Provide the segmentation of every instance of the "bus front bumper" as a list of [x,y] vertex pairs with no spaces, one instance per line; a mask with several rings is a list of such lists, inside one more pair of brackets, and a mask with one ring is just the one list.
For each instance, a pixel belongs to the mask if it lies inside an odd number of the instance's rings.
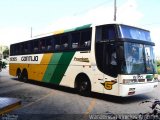
[[152,91],[158,87],[158,82],[151,82],[153,83],[148,83],[134,84],[120,84],[119,89],[119,96],[125,97],[126,96],[130,96],[140,94],[147,93]]

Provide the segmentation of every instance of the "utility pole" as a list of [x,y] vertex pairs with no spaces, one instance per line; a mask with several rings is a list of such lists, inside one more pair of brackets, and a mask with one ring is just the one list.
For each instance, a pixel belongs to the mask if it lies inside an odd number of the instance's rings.
[[31,36],[30,36],[32,39],[32,26],[31,29]]
[[117,12],[117,3],[116,2],[118,1],[114,0],[114,21],[116,21],[116,17],[117,15],[116,16]]

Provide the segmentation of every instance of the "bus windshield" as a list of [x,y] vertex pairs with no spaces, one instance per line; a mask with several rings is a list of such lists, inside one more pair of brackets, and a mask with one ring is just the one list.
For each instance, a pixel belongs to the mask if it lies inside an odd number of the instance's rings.
[[121,38],[133,39],[147,41],[151,41],[150,34],[150,32],[149,31],[137,28],[124,25],[120,25],[120,34]]
[[145,45],[141,44],[131,43],[125,42],[124,45],[124,57],[125,61],[123,65],[122,66],[122,70],[124,74],[144,74],[148,73],[151,74],[156,73],[156,66],[154,56],[153,46]]

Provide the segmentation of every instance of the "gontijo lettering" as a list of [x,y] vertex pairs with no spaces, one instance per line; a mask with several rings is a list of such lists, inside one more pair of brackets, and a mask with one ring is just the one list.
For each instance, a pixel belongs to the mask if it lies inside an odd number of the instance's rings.
[[38,61],[38,56],[22,56],[21,59],[21,61]]

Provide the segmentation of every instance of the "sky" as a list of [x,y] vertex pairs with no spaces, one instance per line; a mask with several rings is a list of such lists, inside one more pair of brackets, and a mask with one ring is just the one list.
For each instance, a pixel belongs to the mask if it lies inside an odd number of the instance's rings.
[[[65,29],[91,23],[101,23],[113,20],[113,8],[114,0],[1,0],[0,3],[0,45],[6,45],[8,46],[16,42],[25,41],[31,38],[31,27],[32,29],[32,37],[40,35],[46,33],[52,32],[59,29]],[[129,24],[134,25],[150,30],[152,39],[156,44],[155,48],[156,56],[160,56],[159,48],[160,46],[160,37],[159,33],[160,29],[160,13],[159,15],[160,9],[160,0],[117,0],[117,21]]]

